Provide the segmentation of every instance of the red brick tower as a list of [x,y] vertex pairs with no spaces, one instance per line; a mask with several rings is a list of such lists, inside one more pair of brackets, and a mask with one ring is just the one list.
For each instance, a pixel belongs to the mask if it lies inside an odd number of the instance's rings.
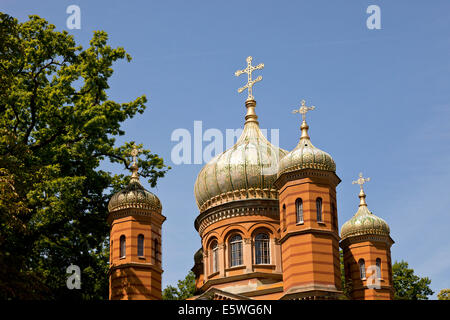
[[132,173],[129,185],[123,190],[113,195],[108,206],[109,212],[108,221],[111,225],[110,234],[110,268],[109,272],[110,288],[110,299],[139,300],[161,300],[161,276],[163,271],[161,261],[161,227],[166,218],[161,214],[162,208],[159,199],[152,193],[144,189],[139,180],[138,171],[136,160],[137,150],[134,149],[134,161],[131,167]]
[[382,219],[374,215],[368,208],[365,200],[366,196],[362,185],[370,179],[368,178],[363,178],[361,173],[359,179],[353,182],[359,184],[361,188],[359,193],[360,203],[357,213],[341,227],[341,234],[342,240],[340,244],[343,250],[344,258],[345,277],[350,290],[352,299],[361,300],[389,300],[393,299],[394,292],[393,287],[391,258],[390,248],[394,242],[390,236],[390,230],[388,224]]
[[302,114],[303,120],[301,127],[301,137],[297,147],[280,160],[277,180],[275,184],[279,191],[280,222],[284,294],[282,299],[334,299],[341,295],[341,289],[338,224],[337,220],[336,187],[341,181],[335,172],[336,166],[331,156],[325,152],[313,146],[308,135],[308,126],[305,120],[305,113],[315,107],[307,108],[302,100],[302,106],[297,112]]

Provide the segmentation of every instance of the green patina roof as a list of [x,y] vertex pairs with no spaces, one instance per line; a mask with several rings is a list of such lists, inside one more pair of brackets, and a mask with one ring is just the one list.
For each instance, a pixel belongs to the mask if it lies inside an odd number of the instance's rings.
[[386,221],[370,212],[370,211],[365,203],[360,205],[358,210],[354,216],[349,220],[345,222],[341,229],[341,238],[343,239],[354,236],[365,235],[371,234],[372,235],[382,235],[389,236],[390,230],[389,226]]
[[194,187],[194,192],[197,204],[201,212],[217,205],[236,200],[257,199],[277,199],[278,195],[277,191],[273,184],[277,177],[278,164],[280,159],[287,154],[287,151],[279,148],[271,144],[265,137],[261,131],[254,110],[256,102],[252,100],[246,102],[247,112],[245,125],[242,133],[235,145],[224,152],[215,157],[202,168],[197,177]]
[[299,142],[295,148],[280,160],[278,171],[278,177],[284,173],[290,172],[303,169],[315,169],[335,172],[336,168],[335,162],[329,154],[317,148],[311,143],[308,131],[309,127],[304,120],[301,126],[302,134]]

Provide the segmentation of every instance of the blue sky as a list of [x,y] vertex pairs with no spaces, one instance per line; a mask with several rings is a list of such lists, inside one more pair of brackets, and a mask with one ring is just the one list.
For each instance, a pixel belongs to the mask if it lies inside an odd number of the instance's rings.
[[[254,86],[254,95],[258,103],[256,110],[262,128],[279,129],[281,148],[292,150],[299,139],[299,117],[290,113],[304,99],[317,108],[307,116],[313,144],[331,154],[336,162],[338,176],[343,180],[338,187],[338,209],[340,226],[357,211],[359,187],[351,184],[360,171],[373,179],[365,187],[369,209],[389,223],[394,244],[392,248],[393,261],[405,259],[418,275],[431,277],[434,292],[450,287],[450,214],[450,89],[450,2],[446,1],[369,1],[114,1],[23,1],[1,0],[0,9],[24,22],[29,14],[37,14],[55,24],[59,30],[66,29],[66,7],[74,3],[81,7],[81,30],[68,30],[86,48],[94,30],[105,30],[109,35],[111,45],[124,47],[133,57],[132,63],[118,62],[111,80],[110,99],[125,103],[145,93],[149,99],[147,111],[122,125],[127,134],[117,142],[134,140],[162,156],[173,168],[153,191],[161,199],[166,220],[163,227],[163,285],[172,284],[184,277],[193,264],[193,255],[200,245],[200,238],[192,225],[198,213],[193,193],[194,180],[203,165],[197,164],[172,165],[170,155],[176,143],[170,140],[174,129],[185,128],[193,134],[194,121],[202,121],[203,129],[216,128],[223,131],[243,127],[246,94],[238,94],[236,90],[245,83],[244,75],[236,79],[234,72],[245,67],[245,58],[252,54],[255,64],[264,63],[263,81]],[[381,10],[381,31],[366,28],[367,6],[377,4]],[[104,163],[102,168],[116,173],[123,172],[121,166]]]

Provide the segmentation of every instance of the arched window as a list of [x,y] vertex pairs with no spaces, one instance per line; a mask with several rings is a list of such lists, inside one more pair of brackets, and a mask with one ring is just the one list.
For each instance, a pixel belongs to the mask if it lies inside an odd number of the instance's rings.
[[137,253],[139,257],[143,257],[144,255],[144,235],[140,234],[138,236],[138,246]]
[[286,229],[286,206],[287,205],[283,204],[282,217],[282,228],[285,229]]
[[239,235],[236,235],[232,236],[229,243],[230,243],[230,267],[242,265],[242,237]]
[[258,264],[270,264],[270,255],[269,238],[268,234],[264,233],[259,233],[255,238],[255,263]]
[[359,263],[360,273],[360,277],[363,281],[366,277],[365,263],[364,259],[360,259],[358,263]]
[[378,279],[381,279],[381,260],[382,259],[378,258],[376,260],[376,274]]
[[159,243],[157,238],[154,238],[153,243],[153,257],[155,261],[155,264],[159,264],[161,261],[159,259]]
[[211,249],[212,253],[211,257],[212,259],[212,265],[211,263],[212,269],[212,273],[214,273],[218,271],[219,262],[218,260],[219,256],[218,247],[218,243],[217,241],[213,241],[211,245]]
[[302,223],[304,222],[303,217],[303,203],[301,198],[298,198],[296,201],[296,211],[297,223]]
[[316,206],[317,218],[317,222],[322,222],[322,200],[321,198],[317,198],[316,201]]
[[126,239],[125,235],[121,235],[120,238],[120,258],[125,258],[126,254]]

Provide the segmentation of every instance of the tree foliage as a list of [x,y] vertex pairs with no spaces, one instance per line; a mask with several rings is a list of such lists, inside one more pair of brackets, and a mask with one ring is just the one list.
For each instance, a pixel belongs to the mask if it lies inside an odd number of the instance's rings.
[[[114,175],[99,169],[100,161],[105,159],[129,167],[132,142],[116,147],[114,138],[124,134],[121,125],[124,121],[144,112],[146,100],[144,95],[126,103],[120,103],[107,99],[108,81],[113,73],[112,64],[121,59],[132,60],[122,47],[112,48],[107,43],[107,34],[102,31],[95,31],[87,50],[78,45],[66,31],[58,32],[52,24],[37,16],[30,16],[28,21],[21,23],[0,11],[0,299],[57,299],[61,298],[88,299],[108,298],[107,272],[109,251],[108,245],[107,205],[110,195],[128,182],[128,175]],[[145,150],[139,163],[141,176],[146,177],[153,188],[169,169],[158,155]],[[71,263],[81,267],[81,290],[67,290],[66,285],[66,269]]]
[[438,300],[450,300],[450,289],[443,289],[438,293],[437,298],[438,296]]
[[[393,284],[395,292],[394,299],[411,300],[427,300],[429,295],[433,295],[433,291],[430,288],[431,281],[428,277],[421,278],[414,274],[414,270],[408,268],[408,263],[404,261],[399,262],[395,262],[392,267],[393,273]],[[344,266],[343,253],[341,249],[340,254],[341,280],[342,288],[344,299],[351,299],[352,283],[350,279],[346,279]],[[450,294],[450,289],[442,289],[443,297]]]
[[352,282],[350,278],[346,278],[345,274],[344,260],[343,255],[343,251],[341,250],[339,252],[340,256],[340,260],[341,280],[341,284],[343,295],[342,299],[351,299],[352,286]]
[[183,280],[179,280],[176,288],[170,285],[166,287],[163,291],[162,295],[164,300],[184,300],[195,295],[196,291],[195,282],[195,275],[191,270]]
[[414,270],[409,268],[408,262],[402,261],[394,263],[392,267],[393,275],[393,281],[395,293],[395,299],[408,300],[428,300],[428,296],[434,293],[429,286],[431,284],[431,280],[427,277],[420,278],[420,277],[414,274]]

